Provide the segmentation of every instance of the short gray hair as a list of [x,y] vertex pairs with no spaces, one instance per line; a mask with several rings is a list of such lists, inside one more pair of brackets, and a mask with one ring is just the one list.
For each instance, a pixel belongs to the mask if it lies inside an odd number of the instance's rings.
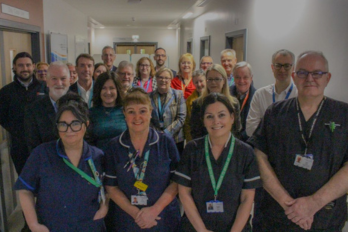
[[321,51],[312,51],[311,50],[303,52],[298,56],[296,66],[297,66],[299,61],[303,56],[308,55],[314,55],[319,56],[324,60],[326,71],[329,71],[329,66],[328,61],[327,59]]
[[236,53],[234,49],[225,49],[221,51],[220,56],[221,57],[226,53],[231,53],[234,58],[236,58]]
[[135,75],[134,67],[133,63],[123,60],[125,61],[121,61],[118,66],[117,71],[118,76],[120,74],[120,70],[125,68],[127,67],[131,67],[132,71],[133,71],[133,75]]
[[102,49],[102,53],[105,51],[103,50],[110,49],[111,49],[115,55],[114,47],[113,49],[111,46],[106,46]]
[[63,69],[67,72],[68,78],[70,78],[70,73],[69,69],[67,65],[60,61],[56,61],[51,63],[50,64],[47,71],[47,78],[50,78],[50,73],[52,69],[52,68],[57,67],[59,67]]
[[277,51],[272,55],[272,64],[276,63],[275,62],[275,59],[278,54],[285,56],[291,56],[292,62],[294,65],[295,61],[295,57],[294,53],[293,53],[290,51],[285,49],[281,49]]
[[249,70],[250,75],[253,76],[252,69],[251,65],[248,63],[244,61],[240,62],[239,62],[234,66],[233,71],[233,76],[236,76],[236,74],[235,74],[238,68],[240,68],[247,67]]
[[206,74],[204,70],[200,69],[195,71],[194,71],[192,75],[192,78],[202,76],[206,77]]
[[211,58],[213,63],[213,60],[211,56],[203,56],[200,61],[200,65],[201,64],[203,59],[206,58]]

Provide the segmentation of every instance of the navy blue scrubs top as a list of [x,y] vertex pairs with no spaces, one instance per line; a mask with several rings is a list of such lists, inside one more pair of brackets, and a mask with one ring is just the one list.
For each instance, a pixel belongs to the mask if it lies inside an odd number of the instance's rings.
[[[169,136],[163,133],[158,132],[150,128],[148,139],[145,145],[143,154],[150,150],[148,163],[143,182],[149,186],[146,192],[148,199],[147,206],[137,206],[138,208],[153,206],[163,193],[170,183],[171,178],[179,161],[179,155],[174,140]],[[135,153],[135,149],[132,144],[130,138],[129,131],[127,130],[118,137],[112,139],[105,150],[106,160],[105,185],[110,186],[118,186],[121,191],[130,199],[132,195],[138,195],[138,190],[133,186],[136,180],[132,169],[127,172],[128,167],[124,168],[125,164],[129,161],[128,153]],[[121,209],[115,204],[110,204],[110,211],[112,219],[112,231],[153,231],[164,232],[176,230],[180,220],[180,212],[177,197],[160,213],[161,220],[157,221],[159,225],[146,230],[141,230],[139,226],[135,223],[133,218]],[[144,161],[144,155],[136,160],[138,166]]]
[[[64,151],[61,141],[59,141],[57,150],[56,141],[52,141],[41,145],[34,149],[27,161],[24,168],[15,184],[15,190],[27,190],[33,192],[37,198],[36,205],[36,210],[39,222],[47,227],[51,232],[74,231],[93,232],[104,231],[104,219],[93,221],[93,217],[100,207],[98,200],[98,196],[100,188],[95,187],[64,163],[63,159],[68,159]],[[91,169],[88,163],[88,159],[92,159],[98,172],[103,174],[103,161],[104,157],[102,151],[95,147],[91,146],[84,142],[83,147],[83,153],[79,163],[78,168],[93,177]]]

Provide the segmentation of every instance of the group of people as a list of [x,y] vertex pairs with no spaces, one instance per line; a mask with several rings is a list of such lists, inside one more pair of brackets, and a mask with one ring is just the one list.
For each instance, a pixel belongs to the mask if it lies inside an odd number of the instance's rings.
[[198,71],[192,55],[187,53],[181,56],[178,63],[178,72],[165,67],[166,51],[160,47],[155,52],[155,66],[149,58],[141,58],[135,67],[129,61],[123,61],[114,67],[115,53],[112,47],[106,46],[101,53],[104,63],[97,66],[89,54],[81,54],[76,59],[76,65],[54,62],[48,65],[37,65],[36,75],[43,73],[37,67],[47,66],[45,83],[34,75],[35,66],[30,54],[23,52],[17,54],[13,61],[14,81],[0,90],[0,124],[11,134],[11,155],[19,177],[15,185],[18,191],[25,219],[31,231],[234,231],[341,231],[347,216],[346,195],[348,188],[348,135],[347,121],[348,104],[324,97],[324,91],[331,78],[327,58],[320,52],[308,51],[299,55],[296,62],[293,52],[283,49],[273,53],[271,66],[276,83],[256,90],[253,83],[253,73],[250,63],[237,61],[235,51],[229,48],[221,52],[221,65],[213,62],[212,57],[202,57]]

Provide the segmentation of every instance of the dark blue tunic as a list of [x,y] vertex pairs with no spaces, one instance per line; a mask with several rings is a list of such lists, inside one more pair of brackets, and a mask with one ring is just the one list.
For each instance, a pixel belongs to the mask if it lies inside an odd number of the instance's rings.
[[[41,145],[34,149],[27,161],[25,166],[15,185],[15,190],[28,190],[34,193],[37,198],[36,205],[36,210],[39,222],[47,227],[52,232],[57,231],[61,232],[66,231],[88,231],[93,232],[104,231],[104,219],[93,221],[93,218],[100,206],[98,202],[98,196],[100,188],[95,187],[64,163],[63,158],[68,159],[60,141],[58,147],[58,153],[55,140]],[[83,147],[83,153],[79,163],[78,168],[93,177],[91,169],[88,163],[88,159],[92,159],[99,173],[103,173],[103,151],[91,146],[84,142]]]
[[[146,192],[148,199],[148,206],[138,206],[139,208],[151,206],[158,200],[170,183],[171,177],[179,160],[179,155],[175,143],[172,138],[165,134],[156,131],[150,128],[149,136],[144,148],[144,153],[150,149],[150,153],[148,163],[143,182],[149,186]],[[138,193],[137,189],[133,186],[136,180],[132,170],[128,171],[124,166],[129,160],[128,156],[129,152],[133,153],[135,150],[130,139],[129,131],[127,130],[118,137],[111,140],[105,152],[106,156],[106,168],[105,185],[112,186],[118,186],[121,191],[130,199],[131,195],[135,195]],[[121,209],[115,204],[110,204],[110,211],[112,219],[112,231],[153,231],[164,232],[176,230],[180,220],[180,215],[178,202],[176,198],[160,213],[161,220],[158,221],[158,225],[150,229],[145,230],[141,230],[139,226],[135,223],[133,218]],[[136,164],[138,165],[143,162],[144,156],[137,158]]]

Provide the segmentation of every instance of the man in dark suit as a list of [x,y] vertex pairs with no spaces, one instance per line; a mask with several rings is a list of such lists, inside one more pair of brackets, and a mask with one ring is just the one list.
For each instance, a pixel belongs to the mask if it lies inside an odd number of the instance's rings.
[[113,48],[109,46],[105,46],[102,50],[102,55],[101,57],[104,63],[108,68],[111,71],[116,72],[117,68],[117,67],[113,65],[114,62],[116,58],[116,56],[115,52]]
[[241,137],[241,141],[245,141],[249,138],[246,133],[246,119],[250,108],[250,104],[254,94],[256,90],[253,85],[253,76],[251,66],[248,62],[239,62],[234,66],[233,71],[234,81],[235,83],[230,87],[230,91],[231,95],[237,98],[239,102],[240,106],[240,115],[242,124]]
[[49,89],[49,95],[27,106],[25,113],[24,126],[26,136],[26,140],[29,151],[30,152],[36,147],[42,143],[51,141],[57,139],[58,135],[54,131],[55,125],[56,125],[55,121],[56,113],[58,108],[56,103],[59,98],[66,94],[69,89],[70,83],[70,73],[68,67],[63,63],[58,61],[50,64],[47,75],[47,86]]

